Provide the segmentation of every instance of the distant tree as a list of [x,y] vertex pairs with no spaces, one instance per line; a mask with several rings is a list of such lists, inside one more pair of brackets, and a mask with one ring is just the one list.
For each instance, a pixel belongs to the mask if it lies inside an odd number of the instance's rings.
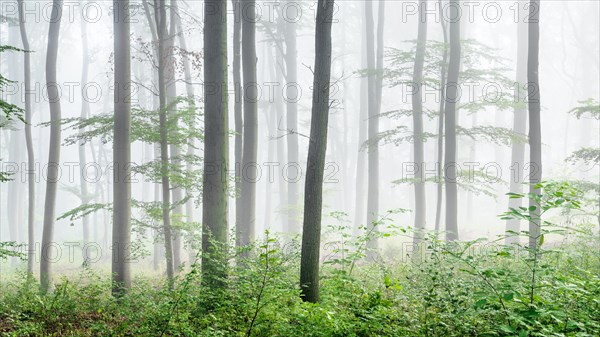
[[302,238],[300,275],[301,297],[303,301],[315,303],[319,301],[319,266],[322,207],[323,178],[327,143],[327,133],[330,102],[329,101],[332,49],[331,35],[334,7],[334,0],[319,0],[317,6],[315,42],[315,59],[310,136],[305,186],[304,214]]
[[[427,36],[427,16],[425,11],[427,4],[426,0],[419,0],[418,33],[412,83],[412,105],[413,131],[414,137],[413,142],[414,154],[414,162],[418,176],[423,176],[422,173],[425,163],[424,152],[423,121],[423,101],[422,88],[424,87],[423,80],[423,70],[425,58],[425,52]],[[422,236],[422,232],[426,227],[426,205],[425,182],[418,178],[414,184],[415,206],[415,214],[414,225],[415,233],[414,242],[419,243]]]
[[450,21],[450,52],[447,81],[445,89],[445,136],[446,142],[445,147],[444,176],[446,191],[446,240],[451,241],[458,240],[457,205],[457,186],[456,182],[457,178],[456,167],[457,163],[456,150],[456,108],[459,98],[458,91],[461,56],[460,26],[461,22],[459,18],[460,0],[450,0],[450,17],[455,19]]
[[[527,81],[529,120],[530,167],[529,179],[530,187],[529,193],[532,195],[541,195],[541,189],[539,185],[542,181],[541,115],[539,75],[539,35],[540,31],[539,22],[540,0],[531,0],[529,6],[528,60],[527,65]],[[541,233],[541,229],[540,216],[541,212],[540,207],[532,196],[529,201],[529,207],[531,219],[529,225],[529,247],[531,251],[536,251],[538,247]]]
[[50,130],[49,150],[44,216],[41,250],[40,269],[40,274],[41,288],[42,292],[47,292],[53,287],[52,280],[52,268],[51,257],[54,256],[54,244],[53,239],[55,219],[55,210],[59,173],[61,138],[61,127],[60,123],[61,117],[60,95],[57,83],[57,70],[56,70],[59,42],[60,22],[61,24],[63,0],[53,0],[52,8],[49,27],[47,51],[46,64],[46,82],[49,102],[51,123]]
[[26,22],[24,12],[24,4],[23,0],[18,0],[19,12],[19,18],[21,37],[24,51],[24,68],[25,106],[24,110],[25,114],[25,132],[28,161],[28,243],[27,269],[28,275],[33,275],[33,268],[35,256],[35,173],[34,169],[35,163],[32,137],[31,126],[32,111],[30,94],[31,92],[31,72],[30,47],[26,29]]

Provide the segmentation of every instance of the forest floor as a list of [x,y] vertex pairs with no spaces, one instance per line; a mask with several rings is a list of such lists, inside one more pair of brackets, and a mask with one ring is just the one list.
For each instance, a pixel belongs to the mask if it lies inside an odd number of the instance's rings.
[[231,264],[225,288],[210,288],[201,284],[200,266],[191,266],[180,272],[171,291],[164,277],[142,269],[137,269],[131,292],[117,301],[110,294],[111,285],[106,268],[81,268],[55,280],[54,290],[48,294],[41,294],[38,283],[29,281],[24,273],[4,274],[0,288],[0,336],[279,336],[283,337],[308,336],[600,336],[600,239],[589,228],[559,245],[546,245],[535,258],[525,250],[500,246],[490,249],[474,249],[486,243],[482,241],[449,244],[427,239],[423,245],[427,255],[407,260],[379,259],[369,262],[348,241],[329,252],[322,268],[320,304],[302,303],[298,284],[299,254],[295,249],[283,249],[274,239],[257,244],[253,253],[244,263]]

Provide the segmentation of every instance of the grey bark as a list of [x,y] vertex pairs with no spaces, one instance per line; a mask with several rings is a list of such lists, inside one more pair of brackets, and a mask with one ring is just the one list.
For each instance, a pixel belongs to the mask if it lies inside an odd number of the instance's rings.
[[131,129],[131,75],[129,7],[129,0],[113,0],[114,14],[114,61],[115,65],[114,72],[114,133],[113,156],[114,164],[113,193],[112,267],[113,295],[120,296],[128,291],[131,287],[130,255],[131,239],[131,185],[130,181],[131,173],[131,141],[130,137]]
[[28,173],[27,177],[28,183],[28,243],[27,266],[27,273],[32,276],[35,256],[35,165],[31,128],[32,118],[31,97],[30,99],[31,85],[31,76],[30,47],[26,29],[26,22],[24,14],[24,5],[23,0],[18,0],[20,30],[23,47],[25,51],[23,55],[24,59],[24,82],[25,92],[24,96],[25,100],[25,132],[28,163]]
[[257,61],[256,52],[256,14],[255,10],[256,4],[255,0],[242,0],[242,63],[244,104],[243,109],[244,114],[243,135],[242,165],[241,170],[241,214],[240,223],[236,228],[236,243],[238,247],[246,246],[254,241],[256,221],[256,180],[258,121],[257,109],[258,105],[258,93],[256,65]]
[[[81,23],[82,60],[82,74],[81,81],[82,85],[86,85],[88,81],[89,65],[89,51],[87,39],[87,23],[82,10]],[[80,184],[81,202],[83,206],[89,202],[88,188],[86,179],[83,168],[85,167],[87,161],[86,158],[86,152],[85,141],[82,141],[79,145],[79,156]],[[84,247],[90,241],[89,215],[82,216],[83,242]],[[89,103],[86,97],[82,95],[82,103],[80,115],[81,120],[88,117],[90,108]],[[85,128],[80,128],[79,131],[80,135],[86,131]],[[88,255],[84,255],[84,263],[87,263],[88,259]],[[84,250],[85,253],[88,250]]]
[[443,36],[444,46],[441,69],[440,82],[440,94],[438,127],[437,144],[437,157],[436,168],[437,190],[435,226],[435,231],[439,232],[440,228],[443,200],[443,188],[444,182],[442,178],[443,170],[444,146],[444,126],[445,122],[444,117],[445,111],[445,92],[447,71],[446,68],[446,64],[448,56],[448,44],[447,23],[444,18],[442,0],[439,0],[438,4],[438,8],[440,15],[440,22]]
[[319,0],[317,6],[315,42],[315,60],[310,135],[305,186],[303,227],[302,238],[300,274],[301,298],[305,301],[315,303],[319,301],[319,262],[321,227],[322,197],[324,169],[327,143],[327,134],[329,111],[329,103],[332,46],[331,39],[331,30],[333,18],[334,0]]
[[204,143],[203,200],[203,237],[202,241],[203,257],[202,262],[203,282],[213,287],[224,287],[227,270],[226,250],[228,229],[227,223],[228,215],[227,199],[228,195],[228,149],[227,68],[227,22],[226,18],[227,2],[220,0],[205,0],[204,5],[205,22],[204,29],[204,77],[205,89],[204,93],[205,105],[204,123],[205,133]]
[[241,71],[241,30],[242,26],[241,17],[242,13],[240,0],[232,0],[232,4],[234,13],[233,32],[233,72],[234,98],[234,123],[235,131],[234,148],[235,174],[235,204],[236,228],[242,226],[242,200],[240,195],[242,187],[242,161],[243,139],[243,95]]
[[60,127],[61,113],[60,96],[58,91],[57,80],[57,73],[56,69],[59,43],[58,42],[60,28],[62,8],[63,3],[62,0],[53,0],[52,8],[49,27],[47,52],[46,61],[46,82],[48,93],[51,120],[47,177],[45,203],[40,266],[40,274],[41,288],[42,292],[46,292],[52,289],[53,285],[52,278],[52,264],[51,260],[54,256],[54,247],[53,239],[54,235],[55,214],[56,196],[58,184],[60,157],[61,135],[61,125]]
[[[457,200],[456,161],[456,127],[457,123],[456,108],[459,98],[458,92],[461,51],[460,34],[460,29],[461,19],[450,20],[449,28],[450,32],[450,52],[445,100],[445,151],[444,176],[446,192],[446,240],[451,241],[458,240]],[[459,0],[450,0],[450,18],[459,18],[458,12],[460,8]]]
[[[537,185],[542,181],[541,124],[540,88],[539,83],[539,39],[540,29],[539,24],[540,0],[531,0],[529,8],[528,56],[527,67],[527,81],[529,121],[530,167],[530,186],[529,193],[539,195],[542,191]],[[529,224],[529,247],[532,252],[538,249],[541,232],[540,205],[536,203],[534,199],[530,198],[529,203],[531,220]]]

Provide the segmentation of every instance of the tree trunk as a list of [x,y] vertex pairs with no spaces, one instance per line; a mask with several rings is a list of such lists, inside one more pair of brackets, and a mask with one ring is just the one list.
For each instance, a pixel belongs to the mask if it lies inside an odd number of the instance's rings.
[[332,45],[331,40],[331,30],[333,18],[334,0],[319,0],[317,9],[315,43],[315,61],[310,135],[305,186],[304,215],[301,255],[300,278],[301,294],[303,301],[315,303],[319,301],[319,266],[323,178],[326,153],[328,120]]
[[40,268],[40,274],[41,288],[42,292],[46,292],[52,289],[53,285],[52,280],[52,260],[54,257],[54,244],[53,239],[55,219],[55,208],[59,174],[61,135],[61,125],[60,127],[61,113],[60,96],[57,83],[57,73],[56,69],[62,8],[63,3],[62,0],[53,0],[49,30],[46,63],[46,82],[48,93],[51,121],[50,132],[48,166],[42,240]]
[[[542,182],[541,129],[541,107],[540,102],[539,69],[539,22],[540,0],[530,0],[529,12],[528,55],[527,67],[528,97],[529,121],[530,167],[530,188],[529,193],[539,195],[542,190],[536,185]],[[530,198],[529,202],[531,220],[529,224],[529,247],[531,251],[537,250],[541,233],[540,205],[536,203],[534,199]]]
[[235,147],[234,152],[235,168],[235,202],[236,228],[242,227],[242,218],[243,214],[242,209],[242,200],[240,195],[242,187],[242,161],[243,139],[243,94],[241,72],[241,32],[242,24],[241,20],[242,14],[240,0],[232,0],[232,4],[234,13],[233,32],[233,79],[235,99],[234,106]]
[[112,249],[113,254],[112,265],[113,284],[112,293],[116,296],[120,296],[131,288],[130,256],[131,236],[131,166],[130,132],[131,126],[131,78],[129,4],[129,0],[114,0],[114,61],[115,65],[114,72],[114,133],[113,156],[114,163],[113,190],[113,216]]
[[166,9],[164,0],[157,0],[155,3],[155,16],[158,38],[158,56],[159,66],[158,70],[159,78],[159,103],[160,145],[161,168],[162,184],[162,207],[163,227],[165,243],[165,252],[167,267],[167,275],[169,283],[169,288],[173,286],[174,269],[173,264],[173,255],[172,238],[170,216],[170,185],[168,172],[169,154],[167,135],[167,94],[165,68],[167,59],[165,44],[166,32]]
[[[286,20],[284,37],[286,46],[285,57],[287,84],[286,90],[287,128],[289,132],[287,138],[288,164],[296,168],[300,167],[299,159],[298,130],[298,101],[300,94],[298,87],[297,62],[297,22],[288,22],[291,20]],[[293,169],[288,178],[288,207],[287,232],[295,234],[299,233],[300,227],[299,200],[299,193],[300,183],[296,178]],[[287,0],[291,4],[294,0]]]
[[[370,72],[374,71],[378,72],[375,76],[370,74],[368,78],[368,102],[369,106],[368,123],[368,184],[367,207],[367,226],[370,230],[377,231],[377,224],[379,208],[379,156],[378,149],[379,121],[379,110],[381,106],[382,78],[380,71],[383,65],[383,33],[385,0],[379,0],[379,6],[377,36],[377,49],[376,58],[374,54],[375,50],[374,26],[372,2],[370,1],[365,2],[366,9],[367,37],[367,64]],[[374,238],[367,243],[369,248],[372,252],[378,249],[378,240]]]
[[417,45],[413,74],[413,87],[412,96],[414,139],[414,163],[416,167],[414,188],[415,198],[415,217],[414,228],[415,230],[414,243],[417,244],[421,241],[426,224],[426,201],[424,175],[425,162],[424,157],[423,117],[423,99],[422,95],[423,79],[423,71],[426,47],[427,35],[427,19],[426,12],[427,0],[419,0],[419,13]]
[[[445,104],[445,127],[446,135],[444,173],[446,192],[446,240],[451,241],[458,240],[457,200],[456,149],[456,108],[459,98],[458,92],[461,51],[460,32],[460,19],[450,20],[450,55],[448,69],[448,79],[446,87]],[[450,0],[450,18],[459,18],[459,13],[460,8],[459,0]]]
[[244,111],[242,165],[241,170],[241,200],[242,208],[240,225],[236,227],[236,243],[238,247],[243,247],[254,241],[256,216],[255,212],[256,188],[257,143],[258,121],[257,111],[258,101],[258,92],[256,66],[257,60],[255,39],[256,27],[256,5],[255,0],[242,0],[242,59],[244,88],[243,92],[244,102],[243,111]]
[[437,158],[436,165],[437,193],[436,206],[435,229],[436,233],[440,231],[443,197],[443,188],[444,182],[442,178],[443,171],[444,141],[444,123],[445,103],[446,71],[446,66],[448,55],[448,43],[447,24],[444,18],[442,1],[439,0],[438,5],[440,16],[440,20],[444,43],[443,57],[442,60],[439,93],[440,91],[439,111],[437,143]]
[[[365,180],[366,156],[363,148],[367,139],[368,109],[368,79],[360,78],[360,107],[358,123],[358,147],[356,171],[355,212],[354,229],[354,235],[357,236],[360,232],[360,227],[364,224],[365,218]],[[370,53],[367,42],[367,20],[364,15],[362,18],[362,29],[361,68],[368,68],[367,59],[367,53]]]
[[[527,80],[527,26],[523,20],[519,20],[518,24],[517,41],[517,58],[516,79],[518,103],[525,103],[525,94],[523,90]],[[523,176],[522,174],[525,163],[525,143],[518,141],[513,141],[511,152],[511,169],[510,192],[520,194],[523,190]],[[514,108],[513,127],[513,132],[520,135],[525,135],[527,126],[527,109],[523,106],[518,106]],[[511,232],[520,233],[520,219],[509,219],[506,224],[507,237],[505,241],[507,245],[520,242],[517,234],[511,234]],[[510,198],[508,204],[509,209],[512,208],[517,209],[521,206],[522,202],[520,198]],[[523,18],[527,15],[524,9],[524,2],[520,1],[518,4],[519,10],[518,18]]]
[[25,132],[28,162],[28,172],[27,176],[28,184],[28,241],[27,270],[28,275],[32,276],[35,256],[35,173],[35,164],[31,128],[32,113],[30,93],[31,93],[31,78],[30,47],[26,29],[26,22],[24,12],[24,5],[23,0],[18,0],[19,12],[19,19],[21,36],[23,48],[26,52],[23,54],[24,60],[25,112]]
[[[89,65],[89,52],[87,38],[87,23],[82,10],[81,23],[82,58],[82,75],[81,80],[82,86],[86,85],[88,81]],[[81,202],[83,206],[89,202],[88,190],[84,167],[87,163],[85,141],[81,141],[79,145],[79,160],[80,182]],[[83,242],[84,248],[90,239],[89,230],[89,216],[85,214],[82,218]],[[82,103],[80,117],[82,119],[89,117],[89,103],[86,97],[82,95]],[[87,251],[88,250],[84,249],[84,263],[87,264],[88,260]],[[80,128],[79,133],[80,135],[86,131],[85,128]]]
[[203,282],[209,286],[224,287],[227,273],[227,263],[226,254],[228,230],[227,222],[228,212],[227,204],[228,192],[228,147],[227,70],[227,24],[226,20],[227,2],[220,0],[205,0],[204,13],[204,80],[205,86],[204,95],[205,103],[204,118],[205,122],[203,188],[203,238],[202,243],[203,255],[202,264]]

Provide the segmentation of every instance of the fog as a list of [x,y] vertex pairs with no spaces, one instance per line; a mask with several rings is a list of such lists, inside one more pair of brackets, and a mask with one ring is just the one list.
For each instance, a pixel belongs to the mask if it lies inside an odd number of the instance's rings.
[[[337,235],[329,226],[345,225],[354,228],[367,224],[368,154],[372,142],[377,143],[379,157],[378,196],[378,217],[386,216],[386,223],[405,228],[414,227],[414,147],[411,86],[404,85],[411,78],[414,60],[409,56],[401,65],[397,59],[402,52],[414,53],[419,18],[417,1],[373,1],[375,46],[379,25],[383,22],[383,70],[368,69],[365,54],[377,52],[366,47],[364,1],[336,1],[332,26],[331,90],[326,154],[323,183],[322,244]],[[100,268],[110,262],[112,223],[112,133],[90,123],[85,132],[99,131],[88,139],[71,141],[80,131],[72,122],[81,116],[83,103],[89,103],[89,117],[114,114],[113,5],[112,1],[64,1],[58,44],[57,77],[63,121],[61,138],[60,173],[56,199],[54,241],[57,245],[56,273],[60,274],[79,267],[82,244],[96,243],[100,258],[91,261]],[[461,68],[484,74],[468,83],[458,80],[461,91],[456,123],[464,130],[485,130],[470,136],[457,130],[457,167],[470,173],[457,184],[458,236],[462,241],[505,234],[506,222],[498,216],[508,210],[511,172],[519,172],[524,191],[528,190],[529,146],[521,163],[512,163],[511,149],[523,135],[512,134],[516,107],[526,98],[514,99],[517,71],[518,33],[527,34],[527,4],[519,1],[464,1],[460,21],[463,58]],[[253,169],[241,169],[242,177],[255,185],[255,239],[263,237],[266,229],[289,239],[300,232],[288,233],[291,223],[302,224],[304,194],[310,131],[315,59],[315,27],[316,3],[308,1],[278,3],[257,1],[256,68],[258,93],[257,155]],[[579,119],[571,110],[600,100],[600,29],[598,1],[543,1],[540,12],[539,79],[543,180],[588,181],[598,185],[599,171],[598,161],[565,161],[580,148],[599,149],[599,119],[584,115]],[[34,222],[37,266],[42,238],[50,130],[49,98],[46,88],[46,61],[51,2],[25,1],[25,22],[30,45],[32,94],[31,118],[36,185]],[[27,242],[28,193],[27,156],[23,122],[15,120],[1,126],[0,145],[1,171],[10,172],[12,181],[0,183],[0,241]],[[189,83],[193,89],[193,103],[182,101],[176,104],[180,112],[193,105],[197,112],[186,117],[194,122],[187,130],[203,132],[205,51],[203,42],[204,6],[202,1],[180,0],[178,14],[187,46],[184,51],[178,39],[173,49],[176,97],[186,97]],[[131,109],[157,112],[159,87],[156,82],[154,44],[142,2],[132,0],[130,10],[131,74]],[[423,108],[425,197],[425,229],[434,231],[436,220],[437,185],[435,181],[438,144],[439,89],[427,87],[422,94]],[[187,190],[193,204],[193,212],[172,211],[171,219],[183,232],[182,260],[189,261],[198,248],[202,216],[202,174],[203,140],[196,139],[193,146],[199,159],[184,167],[196,172]],[[150,215],[134,203],[132,210],[132,240],[140,256],[132,267],[135,272],[151,268],[153,259],[158,270],[164,270],[161,252],[160,215]],[[235,170],[235,136],[233,54],[234,14],[230,6],[227,12],[229,168],[228,229],[233,239],[236,221]],[[158,137],[152,145],[135,139],[131,145],[132,177],[131,198],[141,202],[160,201],[160,182],[134,169],[156,158]],[[441,48],[443,41],[442,20],[436,0],[427,2],[427,49],[424,80],[439,83]],[[2,87],[2,100],[24,108],[23,51],[3,51],[0,55],[2,76],[13,81]],[[378,138],[367,140],[366,128],[361,139],[360,128],[368,123],[366,78],[382,79]],[[1,2],[0,44],[23,48],[19,27],[17,1]],[[289,42],[279,28],[295,25],[297,40],[297,81],[286,80],[289,70],[281,53],[289,50]],[[90,232],[84,243],[83,218],[62,215],[85,204],[110,205],[86,215]],[[379,248],[384,254],[394,255],[410,237],[382,238]],[[290,128],[287,116],[289,103],[297,105],[297,129]],[[298,140],[298,162],[290,161],[287,148],[292,137]],[[3,261],[2,271],[24,268],[24,263]],[[298,192],[298,204],[289,204],[289,188],[294,183]],[[89,195],[82,202],[80,182],[85,178]],[[173,147],[188,154],[189,141],[183,141]],[[184,58],[189,63],[191,83],[185,79]],[[571,222],[595,221],[593,217],[574,217]],[[445,200],[441,212],[441,231],[445,228]],[[87,82],[82,82],[84,61],[88,69]],[[378,17],[378,7],[385,3],[384,18]],[[82,164],[79,148],[84,147],[86,162]],[[155,15],[153,1],[149,0],[151,16]],[[598,214],[597,200],[589,207]],[[172,184],[179,184],[178,176],[172,176]],[[496,100],[507,96],[508,105]],[[67,255],[73,245],[75,258]]]

